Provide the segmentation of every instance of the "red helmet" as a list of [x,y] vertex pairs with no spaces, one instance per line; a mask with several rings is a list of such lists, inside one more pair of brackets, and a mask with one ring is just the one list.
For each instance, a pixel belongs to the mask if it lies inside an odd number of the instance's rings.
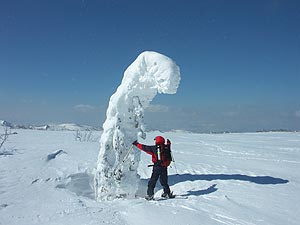
[[156,144],[164,144],[165,143],[165,139],[161,136],[156,136],[155,139],[154,138]]

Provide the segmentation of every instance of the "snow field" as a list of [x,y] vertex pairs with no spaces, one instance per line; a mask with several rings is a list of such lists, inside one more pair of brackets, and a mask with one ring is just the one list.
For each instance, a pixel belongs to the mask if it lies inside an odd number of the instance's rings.
[[[176,225],[191,224],[264,224],[276,225],[289,224],[294,225],[299,224],[300,180],[299,170],[300,160],[300,133],[256,133],[234,134],[197,134],[181,132],[170,132],[164,133],[154,132],[148,133],[148,139],[141,141],[147,144],[152,144],[155,135],[162,135],[172,141],[172,148],[174,153],[176,169],[174,165],[169,170],[169,181],[172,191],[179,196],[174,199],[158,201],[146,201],[142,198],[146,192],[147,182],[152,170],[146,166],[151,163],[151,156],[142,153],[138,172],[141,177],[136,199],[121,199],[105,202],[95,202],[92,180],[100,144],[96,142],[80,142],[75,140],[73,131],[56,131],[14,130],[19,134],[10,136],[3,149],[13,155],[0,155],[0,225],[55,224],[73,225],[92,224],[150,224],[172,224]],[[47,160],[48,155],[59,151],[64,150],[51,160]],[[155,196],[160,197],[162,187],[158,183]]]

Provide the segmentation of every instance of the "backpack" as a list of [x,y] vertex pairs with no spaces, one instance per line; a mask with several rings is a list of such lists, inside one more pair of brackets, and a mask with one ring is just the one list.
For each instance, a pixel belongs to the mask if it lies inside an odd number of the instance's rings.
[[170,161],[174,161],[173,160],[170,147],[169,145],[164,145],[164,149],[163,154],[165,154],[165,158]]
[[[163,158],[168,161],[173,161],[172,155],[171,152],[170,145],[163,145],[164,148],[163,149],[160,154],[164,156],[161,158]],[[157,149],[160,148],[160,145],[157,145]]]

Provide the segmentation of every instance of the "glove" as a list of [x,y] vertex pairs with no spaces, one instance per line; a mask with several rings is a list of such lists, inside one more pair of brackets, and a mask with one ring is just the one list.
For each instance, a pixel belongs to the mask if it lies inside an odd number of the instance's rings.
[[167,140],[167,144],[171,144],[171,142],[168,138]]
[[137,146],[138,142],[136,139],[132,144],[133,145]]

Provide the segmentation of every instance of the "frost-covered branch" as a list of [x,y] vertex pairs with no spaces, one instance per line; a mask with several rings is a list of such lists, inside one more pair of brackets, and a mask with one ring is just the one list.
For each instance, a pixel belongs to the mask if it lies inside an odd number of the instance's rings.
[[4,126],[4,134],[0,134],[0,150],[4,144],[7,140],[9,135],[10,135],[10,128],[6,126]]
[[95,137],[94,133],[92,132],[94,131],[84,131],[76,130],[74,134],[74,135],[76,141],[85,142],[95,142],[99,141],[99,137]]

